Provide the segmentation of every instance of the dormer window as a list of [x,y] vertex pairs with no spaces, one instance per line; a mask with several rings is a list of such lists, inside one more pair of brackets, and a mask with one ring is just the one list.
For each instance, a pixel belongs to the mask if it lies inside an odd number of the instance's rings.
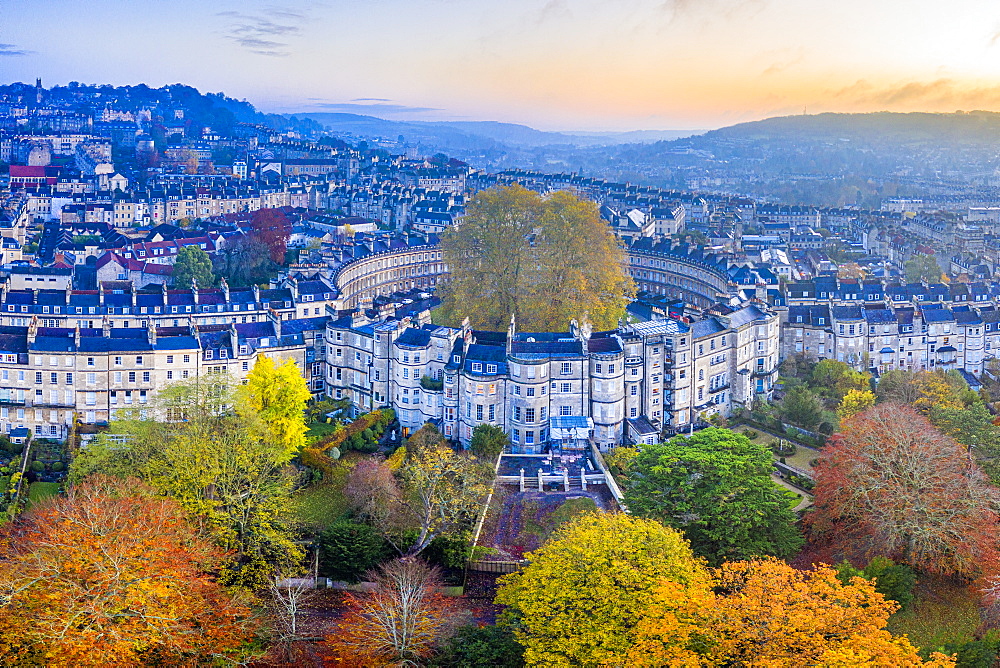
[[477,373],[481,373],[482,371],[482,364],[480,363],[473,363],[472,362],[471,367],[472,372]]
[[497,365],[490,364],[486,366],[486,372],[489,374],[496,374],[498,369]]

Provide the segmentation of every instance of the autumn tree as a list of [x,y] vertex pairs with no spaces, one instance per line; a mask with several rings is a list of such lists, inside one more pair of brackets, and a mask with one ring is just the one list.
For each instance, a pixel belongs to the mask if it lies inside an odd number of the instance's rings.
[[833,569],[823,566],[803,572],[774,559],[731,562],[712,572],[711,584],[686,593],[671,582],[662,583],[638,626],[636,643],[629,649],[628,666],[770,666],[776,668],[797,668],[801,666],[930,666],[941,668],[955,665],[953,661],[937,653],[925,664],[906,638],[894,638],[885,628],[889,616],[898,606],[875,591],[874,584],[859,576],[843,584]]
[[291,224],[287,217],[281,210],[272,208],[262,208],[253,212],[250,219],[250,238],[261,242],[268,248],[270,260],[279,265],[284,263],[285,255],[287,248],[287,242],[291,234]]
[[942,369],[916,371],[892,370],[883,374],[876,389],[877,400],[881,402],[908,403],[927,416],[933,407],[942,408],[963,409],[980,399],[975,392],[971,391],[962,376],[956,371],[946,371]]
[[543,197],[518,185],[487,189],[471,199],[461,220],[442,235],[441,248],[450,270],[449,282],[441,288],[445,317],[456,322],[467,316],[475,327],[497,330],[506,329],[513,315],[520,327],[535,331],[564,331],[570,320],[589,321],[597,330],[615,327],[635,289],[627,274],[625,254],[606,222],[601,219],[597,204],[563,191]]
[[163,388],[147,408],[120,412],[107,434],[102,434],[74,460],[69,477],[80,481],[95,472],[140,477],[160,492],[175,498],[191,515],[200,518],[219,545],[231,553],[221,568],[223,582],[254,588],[265,586],[274,568],[287,572],[301,561],[302,551],[296,544],[288,501],[297,474],[287,466],[292,456],[258,415],[236,413],[233,407],[238,402],[230,385],[223,376],[181,383]]
[[374,589],[368,594],[348,595],[344,614],[338,622],[337,632],[327,638],[326,644],[338,665],[363,667],[424,665],[425,660],[435,653],[461,623],[461,616],[452,602],[439,592],[443,584],[438,570],[418,560],[396,560],[369,574],[368,578],[375,583]]
[[839,545],[860,548],[873,555],[886,556],[926,572],[975,576],[995,563],[1000,533],[997,511],[998,493],[962,446],[933,427],[926,418],[907,405],[883,403],[846,421],[823,450],[816,468],[815,506],[806,518],[815,537],[830,537]]
[[509,607],[506,620],[525,649],[524,658],[527,666],[619,665],[636,639],[636,625],[652,601],[654,586],[663,581],[675,583],[680,592],[698,592],[709,588],[707,573],[678,532],[655,521],[622,514],[586,514],[562,526],[552,540],[528,555],[529,563],[520,572],[500,578],[496,602]]
[[230,285],[241,286],[264,283],[273,275],[278,265],[271,260],[270,249],[264,241],[251,236],[244,236],[228,242],[214,256],[214,268],[217,274],[225,278]]
[[195,285],[202,288],[211,287],[215,281],[211,259],[206,252],[196,245],[187,245],[179,250],[174,264],[172,275],[174,287],[180,289],[188,289]]
[[306,426],[304,416],[307,401],[311,398],[311,394],[295,360],[287,359],[279,366],[267,355],[260,355],[248,375],[246,384],[240,387],[239,392],[244,408],[257,416],[274,434],[275,441],[291,456],[298,452],[305,444]]
[[874,406],[876,402],[876,398],[873,392],[869,390],[864,390],[850,389],[843,397],[837,408],[837,415],[842,420],[846,420],[863,411]]
[[969,406],[960,408],[952,405],[935,405],[930,408],[929,419],[941,431],[969,449],[981,468],[990,478],[994,484],[1000,481],[1000,426],[993,423],[994,417],[982,401],[978,401]]
[[835,406],[840,403],[845,395],[852,390],[861,391],[870,391],[870,374],[857,371],[847,364],[839,360],[826,359],[817,363],[813,369],[809,380],[811,388],[829,401],[831,406]]
[[454,535],[471,525],[480,504],[488,492],[488,482],[491,470],[468,454],[455,452],[446,446],[431,443],[408,451],[395,475],[385,462],[368,460],[355,466],[349,474],[345,492],[351,506],[359,517],[373,526],[402,555],[413,557],[426,549],[436,537]]
[[156,494],[136,480],[98,476],[71,488],[65,497],[57,497],[36,507],[4,527],[0,540],[0,556],[4,564],[0,574],[0,661],[5,665],[88,666],[133,665],[185,665],[237,657],[240,646],[251,638],[250,611],[242,602],[224,590],[210,574],[223,560],[223,553],[197,534],[177,502]]
[[624,491],[626,504],[633,514],[658,520],[682,532],[690,542],[694,553],[714,563],[728,560],[770,555],[786,558],[795,554],[804,541],[795,525],[797,520],[782,489],[772,481],[773,455],[764,445],[754,443],[745,436],[726,429],[708,428],[689,436],[678,436],[666,443],[643,446],[631,461]]
[[934,255],[930,254],[918,253],[905,263],[904,268],[906,279],[909,283],[914,283],[925,282],[929,284],[940,283],[941,281],[943,272]]

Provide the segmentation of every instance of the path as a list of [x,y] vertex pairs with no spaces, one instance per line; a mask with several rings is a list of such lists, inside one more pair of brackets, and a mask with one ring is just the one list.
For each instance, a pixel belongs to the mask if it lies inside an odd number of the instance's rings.
[[787,489],[800,495],[802,498],[798,505],[793,509],[796,513],[801,512],[813,504],[812,496],[787,482],[776,474],[772,474],[772,480],[777,484]]

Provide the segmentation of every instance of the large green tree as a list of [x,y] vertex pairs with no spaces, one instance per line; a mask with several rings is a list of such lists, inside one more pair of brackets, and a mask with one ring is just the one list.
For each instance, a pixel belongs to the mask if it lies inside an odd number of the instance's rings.
[[173,280],[175,288],[184,289],[191,288],[194,283],[203,288],[213,286],[215,279],[211,260],[206,252],[196,245],[188,245],[179,250],[173,268]]
[[623,249],[600,214],[597,205],[563,190],[544,197],[516,185],[489,189],[471,199],[460,222],[442,235],[442,250],[450,272],[450,280],[442,289],[444,316],[456,323],[467,316],[474,327],[503,330],[513,315],[523,329],[538,331],[564,331],[570,320],[589,321],[597,330],[615,327],[634,291],[634,284],[625,272],[626,260]]
[[697,555],[705,557],[712,563],[770,555],[785,558],[795,554],[804,541],[795,525],[796,518],[783,491],[772,480],[773,461],[771,452],[762,445],[751,442],[747,437],[726,429],[708,428],[690,436],[679,436],[666,443],[643,447],[631,463],[624,493],[627,506],[636,515],[656,519],[683,532]]

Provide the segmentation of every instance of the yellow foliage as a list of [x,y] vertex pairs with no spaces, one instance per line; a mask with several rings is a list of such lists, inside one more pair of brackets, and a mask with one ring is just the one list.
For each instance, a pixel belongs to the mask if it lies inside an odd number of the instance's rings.
[[268,356],[261,354],[247,378],[247,383],[239,388],[239,396],[245,409],[258,416],[270,430],[289,458],[304,447],[306,428],[304,416],[304,408],[311,395],[295,360],[287,359],[279,366]]
[[407,451],[406,446],[399,446],[386,461],[386,463],[390,470],[394,473],[398,472],[402,467],[405,462]]
[[845,395],[837,409],[837,413],[841,420],[846,420],[863,411],[874,406],[876,401],[874,393],[869,390],[864,390],[850,389]]

